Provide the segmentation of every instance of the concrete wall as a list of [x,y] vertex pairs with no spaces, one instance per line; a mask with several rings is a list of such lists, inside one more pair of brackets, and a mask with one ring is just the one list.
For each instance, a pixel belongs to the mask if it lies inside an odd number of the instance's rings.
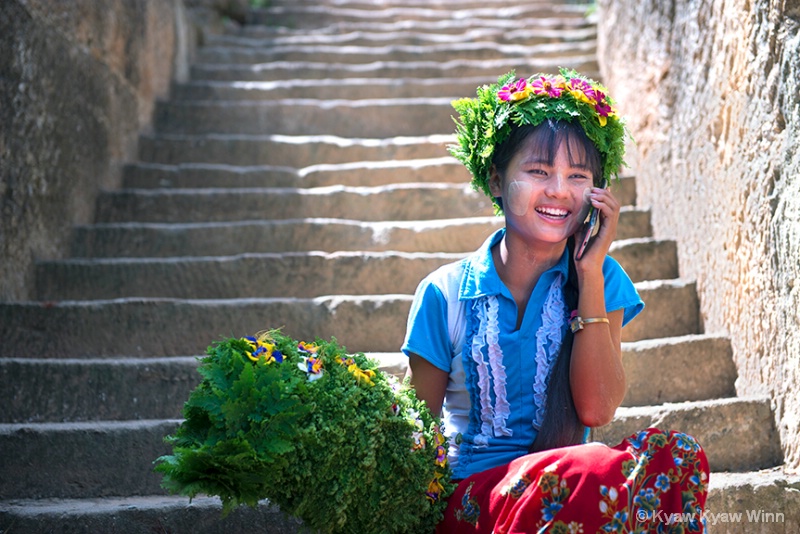
[[1,0],[0,5],[0,300],[25,300],[32,294],[32,263],[39,258],[59,258],[65,254],[72,225],[91,222],[97,190],[118,186],[121,163],[137,158],[137,134],[149,126],[155,98],[168,96],[170,81],[187,77],[189,56],[194,37],[181,0]]
[[638,156],[633,158],[641,204],[652,206],[655,235],[678,239],[681,275],[697,280],[706,332],[729,333],[739,374],[737,390],[740,395],[770,394],[788,467],[800,469],[800,220],[800,0],[600,0],[600,59],[605,82],[616,97],[638,143]]

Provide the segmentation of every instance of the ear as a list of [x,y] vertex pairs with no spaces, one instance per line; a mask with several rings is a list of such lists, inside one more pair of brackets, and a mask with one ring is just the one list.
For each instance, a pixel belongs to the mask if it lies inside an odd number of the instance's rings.
[[490,169],[490,175],[488,184],[490,191],[493,197],[498,198],[502,198],[502,179],[497,170],[496,166],[493,164]]

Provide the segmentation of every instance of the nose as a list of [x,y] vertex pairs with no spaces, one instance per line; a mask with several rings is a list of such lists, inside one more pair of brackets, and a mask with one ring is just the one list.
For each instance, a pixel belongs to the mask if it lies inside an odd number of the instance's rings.
[[546,194],[551,197],[556,198],[562,198],[568,195],[569,186],[567,176],[561,172],[557,172],[552,174],[546,188]]

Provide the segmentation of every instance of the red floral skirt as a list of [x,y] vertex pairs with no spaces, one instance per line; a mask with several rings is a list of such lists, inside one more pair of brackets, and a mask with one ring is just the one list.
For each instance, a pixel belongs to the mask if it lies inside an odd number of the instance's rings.
[[629,533],[650,532],[705,532],[704,510],[707,492],[709,470],[706,455],[694,438],[685,434],[651,428],[630,436],[614,447],[593,443],[529,454],[504,465],[474,475],[460,482],[455,492],[450,498],[444,519],[437,527],[437,533],[491,533],[500,534],[523,533],[591,534],[606,532]]

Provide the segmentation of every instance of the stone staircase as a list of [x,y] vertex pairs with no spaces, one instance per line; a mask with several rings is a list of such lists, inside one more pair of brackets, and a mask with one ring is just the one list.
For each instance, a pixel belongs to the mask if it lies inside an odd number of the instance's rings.
[[[352,351],[371,352],[388,372],[402,373],[406,361],[399,353],[412,292],[423,275],[474,250],[502,221],[492,215],[488,200],[468,189],[468,173],[444,150],[453,130],[451,102],[513,67],[521,74],[568,66],[598,78],[595,26],[584,15],[587,6],[555,1],[491,0],[439,3],[426,0],[283,0],[251,14],[253,24],[209,39],[192,70],[192,82],[174,87],[173,100],[158,104],[155,133],[140,138],[140,160],[125,167],[123,189],[99,196],[95,224],[75,228],[71,259],[38,262],[36,301],[0,304],[0,403],[0,532],[299,532],[303,527],[265,502],[258,510],[242,509],[222,520],[217,499],[166,497],[151,462],[169,450],[161,440],[179,424],[182,404],[198,380],[196,359],[213,340],[279,326],[295,338],[336,337]],[[648,307],[624,332],[624,360],[631,386],[615,420],[597,434],[608,443],[651,425],[691,432],[706,447],[713,472],[709,505],[716,512],[760,509],[784,511],[768,504],[790,482],[779,472],[782,456],[768,399],[735,397],[735,371],[727,338],[703,333],[694,282],[679,277],[675,242],[652,239],[648,209],[636,206],[635,181],[629,175],[616,189],[625,206],[612,253],[632,276]],[[786,520],[758,532],[788,532],[800,514]],[[712,532],[752,532],[716,526]]]

